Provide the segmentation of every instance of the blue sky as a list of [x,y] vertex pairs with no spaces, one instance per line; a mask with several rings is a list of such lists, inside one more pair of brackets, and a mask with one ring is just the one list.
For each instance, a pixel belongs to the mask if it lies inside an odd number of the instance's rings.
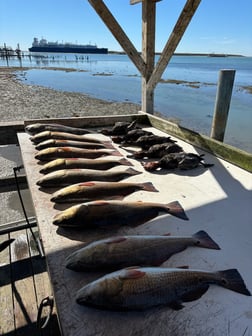
[[[31,45],[33,37],[44,38],[50,41],[69,42],[84,44],[91,43],[95,44],[99,47],[107,47],[111,50],[122,51],[121,47],[101,20],[87,0],[0,0],[0,46],[5,43],[15,48],[18,42],[22,50],[27,50]],[[223,0],[202,0],[197,11],[175,52],[231,53],[252,56],[252,25],[251,21],[252,5],[252,0],[241,0],[237,1]],[[130,0],[104,0],[104,1],[139,51],[141,50],[141,4],[130,5]],[[163,0],[157,3],[156,40],[156,50],[161,52],[186,0]]]

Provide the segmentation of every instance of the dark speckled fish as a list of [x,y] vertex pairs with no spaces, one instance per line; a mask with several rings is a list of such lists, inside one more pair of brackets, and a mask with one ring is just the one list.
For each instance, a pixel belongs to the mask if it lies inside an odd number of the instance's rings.
[[167,306],[173,309],[178,310],[184,307],[182,303],[196,300],[206,293],[210,285],[214,284],[247,296],[251,295],[237,269],[231,269],[213,272],[200,270],[190,269],[148,267],[150,268],[130,267],[132,268],[123,269],[106,275],[82,287],[77,293],[76,299],[77,303],[98,308],[118,311],[125,310],[142,310],[158,306]]
[[86,169],[71,169],[59,170],[49,173],[45,175],[37,181],[37,185],[41,187],[49,187],[56,188],[66,186],[77,183],[81,182],[96,181],[103,181],[116,182],[128,177],[135,175],[137,175],[141,173],[132,168],[128,168],[124,170],[120,169],[113,168],[106,171]]
[[142,190],[152,192],[157,192],[157,191],[151,182],[142,183],[124,182],[113,182],[93,181],[89,181],[68,186],[59,190],[52,195],[51,201],[56,203],[79,202],[77,203],[101,199],[122,199],[126,196],[137,191]]
[[107,170],[114,167],[122,165],[128,166],[132,166],[132,165],[128,160],[124,158],[118,159],[107,158],[105,159],[101,158],[95,159],[71,158],[68,158],[66,159],[59,159],[53,160],[44,164],[40,171],[40,173],[46,174],[57,170],[66,169],[74,169],[78,168],[80,169],[103,170]]
[[113,201],[115,200],[109,201],[102,200],[100,201],[96,201],[79,204],[62,211],[54,217],[53,224],[62,227],[69,227],[82,229],[89,228],[104,227],[116,225],[120,226],[127,225],[131,225],[133,226],[140,225],[156,217],[161,213],[169,214],[184,220],[189,220],[180,204],[177,201],[166,204],[150,202],[141,202]]
[[26,132],[33,135],[44,131],[50,131],[65,132],[82,135],[83,134],[85,134],[92,133],[86,129],[73,127],[68,126],[60,124],[54,123],[34,123],[36,124],[31,124],[26,126],[25,129]]
[[112,155],[121,156],[121,155],[117,150],[107,149],[88,149],[72,147],[52,147],[44,149],[43,149],[36,154],[35,157],[37,160],[44,161],[49,161],[60,158],[94,158],[92,159],[98,158],[104,156]]
[[34,143],[37,144],[43,141],[51,139],[58,139],[69,140],[78,141],[89,142],[102,143],[103,141],[98,139],[93,136],[89,135],[78,135],[70,133],[64,132],[42,131],[44,132],[42,132],[38,133],[31,137],[30,136],[30,140]]
[[107,269],[118,269],[132,265],[147,266],[156,266],[160,265],[168,259],[174,254],[183,251],[189,246],[196,247],[200,247],[219,250],[219,247],[205,231],[200,231],[191,236],[183,236],[185,237],[173,236],[144,235],[113,237],[93,242],[69,255],[66,261],[66,268],[76,271],[98,270]]

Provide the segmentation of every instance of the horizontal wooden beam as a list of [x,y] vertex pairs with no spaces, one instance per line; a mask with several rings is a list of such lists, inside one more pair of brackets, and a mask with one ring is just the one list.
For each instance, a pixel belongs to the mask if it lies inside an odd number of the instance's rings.
[[[133,5],[144,1],[146,0],[130,0],[130,4]],[[160,0],[152,0],[152,2],[158,2],[162,0]]]

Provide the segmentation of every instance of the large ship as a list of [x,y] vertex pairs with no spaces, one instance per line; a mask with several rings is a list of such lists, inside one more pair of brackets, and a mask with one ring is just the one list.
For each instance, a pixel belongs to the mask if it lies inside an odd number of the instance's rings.
[[34,38],[32,45],[32,47],[28,49],[31,52],[42,52],[63,53],[79,53],[100,54],[107,54],[109,49],[105,48],[99,48],[95,45],[88,44],[86,45],[82,45],[70,43],[66,43],[50,42],[43,38],[39,41],[38,38]]

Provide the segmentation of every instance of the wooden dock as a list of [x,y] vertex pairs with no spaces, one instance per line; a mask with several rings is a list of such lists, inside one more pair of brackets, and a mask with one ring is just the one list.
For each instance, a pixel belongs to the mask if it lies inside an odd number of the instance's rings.
[[[52,293],[46,265],[46,260],[41,258],[36,248],[34,240],[29,229],[21,229],[23,230],[14,231],[0,235],[0,243],[8,239],[16,239],[11,245],[0,253],[0,308],[0,335],[9,336],[60,336],[59,328],[54,308],[53,314],[47,326],[42,330],[37,324],[37,320],[38,308],[42,300],[48,295]],[[45,322],[45,316],[48,312],[48,308],[44,308],[41,323]],[[36,236],[38,234],[37,229],[33,227]]]
[[[136,234],[163,234],[169,232],[174,235],[192,234],[199,230],[206,230],[210,235],[221,247],[221,251],[189,248],[185,251],[174,256],[164,263],[162,267],[173,267],[185,265],[195,268],[214,271],[230,268],[237,268],[241,274],[249,290],[252,290],[252,274],[248,267],[252,253],[252,246],[250,242],[252,224],[250,215],[252,182],[250,173],[234,165],[177,138],[178,143],[187,151],[199,153],[205,153],[206,161],[215,165],[211,169],[199,168],[191,171],[181,172],[164,172],[150,173],[143,170],[140,162],[132,160],[135,169],[142,171],[142,174],[132,177],[127,181],[151,181],[160,192],[155,194],[139,192],[126,197],[130,200],[157,201],[162,203],[177,200],[182,204],[190,220],[185,222],[170,216],[161,216],[156,219],[136,228],[122,228],[115,232],[102,231],[77,233],[58,228],[52,224],[52,218],[61,208],[54,208],[50,200],[50,193],[41,192],[36,185],[36,181],[40,178],[38,162],[34,159],[35,150],[26,133],[20,133],[18,137],[30,189],[45,253],[62,335],[73,336],[109,335],[113,336],[122,335],[136,335],[155,336],[167,334],[168,329],[170,335],[227,335],[231,336],[242,335],[249,335],[252,331],[252,324],[250,316],[252,309],[252,299],[213,285],[200,300],[186,304],[184,309],[177,312],[167,308],[135,313],[106,312],[80,306],[75,301],[75,293],[82,286],[100,276],[100,273],[76,273],[65,268],[65,258],[72,252],[87,242],[113,235]],[[158,134],[166,134],[150,125],[146,128]],[[117,148],[124,157],[129,153],[126,149]],[[86,125],[98,126],[96,120],[95,125],[87,118]]]

